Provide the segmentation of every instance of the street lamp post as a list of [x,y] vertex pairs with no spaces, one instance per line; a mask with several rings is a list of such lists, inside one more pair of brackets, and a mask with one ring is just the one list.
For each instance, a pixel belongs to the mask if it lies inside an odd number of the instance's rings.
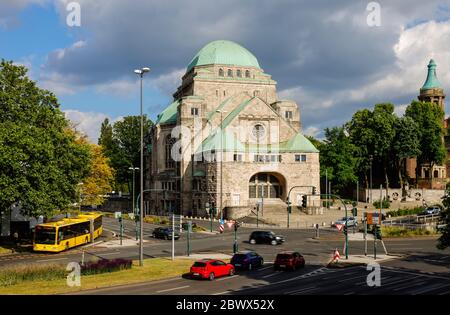
[[370,195],[369,193],[370,197],[370,203],[372,203],[373,202],[372,197],[372,172],[373,156],[371,155],[369,156],[370,166]]
[[223,135],[224,137],[223,130],[223,114],[227,112],[226,111],[220,110],[216,110],[216,113],[220,113],[221,120],[220,127],[220,177],[220,212],[221,218],[223,221]]
[[144,198],[143,193],[144,186],[143,175],[144,170],[143,163],[144,165],[143,158],[143,132],[144,128],[143,123],[144,125],[143,108],[143,75],[151,70],[147,67],[143,67],[142,69],[133,70],[135,74],[139,75],[140,79],[140,114],[141,118],[140,143],[140,194],[143,198],[140,198],[140,212],[139,216],[140,224],[140,239],[139,256],[140,266],[143,266],[143,239],[144,235],[143,222],[143,203]]
[[[132,193],[132,204],[133,210],[132,210],[135,216],[137,213],[136,214],[135,201],[135,170],[139,170],[139,168],[137,167],[131,167],[128,169],[133,171],[133,176]],[[138,235],[137,222],[135,219],[136,231],[136,240],[138,240]]]

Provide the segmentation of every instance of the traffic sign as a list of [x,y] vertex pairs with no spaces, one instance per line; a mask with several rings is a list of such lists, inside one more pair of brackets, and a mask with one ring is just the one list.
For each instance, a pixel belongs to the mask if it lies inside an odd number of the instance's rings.
[[337,224],[335,225],[338,230],[338,231],[342,231],[342,230],[344,226],[343,224]]
[[227,224],[228,228],[231,228],[233,226],[234,222],[235,221],[228,221]]
[[120,212],[115,212],[115,218],[118,219],[122,217],[122,213],[119,211]]
[[367,224],[370,225],[380,225],[381,223],[381,217],[378,212],[373,212],[375,213],[367,213]]
[[224,229],[224,225],[220,224],[222,225],[219,225],[219,229],[220,233],[223,233]]

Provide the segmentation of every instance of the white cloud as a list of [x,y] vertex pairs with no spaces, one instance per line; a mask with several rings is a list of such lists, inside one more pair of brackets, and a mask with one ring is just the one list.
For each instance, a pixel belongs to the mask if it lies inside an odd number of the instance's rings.
[[321,130],[318,128],[314,126],[310,126],[303,131],[304,135],[310,136],[315,138],[320,134]]
[[84,112],[76,110],[69,109],[64,111],[65,117],[75,124],[76,129],[88,137],[89,141],[93,143],[97,143],[100,133],[100,129],[101,125],[105,118],[109,118],[111,123],[122,119],[122,117],[117,117],[113,120],[107,115],[103,113],[91,112]]

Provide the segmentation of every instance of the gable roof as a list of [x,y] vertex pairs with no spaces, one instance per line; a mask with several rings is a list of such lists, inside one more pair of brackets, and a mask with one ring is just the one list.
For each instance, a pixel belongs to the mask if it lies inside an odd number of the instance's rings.
[[179,100],[177,100],[172,103],[162,112],[158,115],[155,124],[160,124],[160,125],[177,123],[176,122],[177,118],[177,108],[179,104]]

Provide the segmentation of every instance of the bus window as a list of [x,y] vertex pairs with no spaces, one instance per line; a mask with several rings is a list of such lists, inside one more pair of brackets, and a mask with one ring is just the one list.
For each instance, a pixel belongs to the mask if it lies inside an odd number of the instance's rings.
[[56,234],[56,229],[53,227],[36,226],[35,233],[35,243],[40,244],[55,244]]
[[97,218],[94,221],[94,230],[98,230],[102,225],[102,218],[101,216]]

